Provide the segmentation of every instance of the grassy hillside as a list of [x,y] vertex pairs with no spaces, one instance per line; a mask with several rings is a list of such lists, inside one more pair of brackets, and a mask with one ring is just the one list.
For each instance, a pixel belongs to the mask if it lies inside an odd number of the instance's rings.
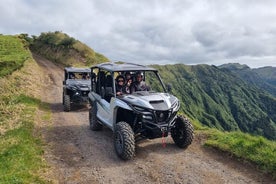
[[[43,178],[43,171],[46,170],[46,164],[43,160],[43,145],[38,133],[36,122],[39,117],[45,118],[43,122],[49,121],[50,116],[48,109],[48,104],[43,104],[40,100],[40,92],[42,78],[40,68],[33,59],[29,49],[30,45],[34,46],[39,39],[33,38],[29,38],[27,34],[22,34],[17,36],[8,36],[0,35],[0,125],[0,183],[47,183],[48,179]],[[59,62],[65,65],[72,65],[71,64],[82,66],[105,61],[108,60],[103,56],[95,52],[85,45],[64,34],[64,37],[58,37],[63,34],[56,34],[59,36],[49,38],[60,38],[60,40],[53,40],[56,42],[49,42],[46,46],[42,44],[37,51],[49,56],[48,58],[56,57],[54,61]],[[74,44],[69,44],[68,39],[73,41]],[[49,47],[49,43],[54,44]],[[46,49],[45,53],[42,49]]]
[[234,156],[242,160],[249,161],[257,165],[257,168],[261,170],[266,173],[270,173],[275,180],[276,178],[276,159],[275,155],[276,151],[276,141],[269,141],[264,138],[260,136],[251,136],[251,135],[236,131],[234,132],[222,132],[215,129],[210,129],[202,132],[208,137],[205,143],[206,146],[209,146],[223,151],[229,153]]
[[260,77],[268,83],[274,86],[276,91],[276,67],[263,67],[261,68],[253,69],[253,71],[257,73]]
[[43,146],[35,128],[35,122],[38,109],[44,109],[48,107],[41,103],[39,93],[36,89],[39,87],[38,83],[42,78],[38,78],[40,70],[37,64],[31,59],[27,59],[22,65],[21,69],[14,72],[10,75],[0,78],[0,155],[0,183],[46,183],[41,174],[43,169],[46,168],[46,163],[44,163],[42,158],[43,154]]
[[243,80],[271,94],[276,97],[276,68],[274,67],[266,67],[254,69],[252,69],[245,65],[241,65],[237,63],[228,63],[230,64],[225,64],[218,67],[221,68],[226,69],[230,71],[235,75],[239,77]]
[[25,60],[32,57],[31,56],[31,55],[24,39],[19,38],[19,36],[1,35],[0,36],[0,77],[10,74],[14,71],[22,67]]
[[46,58],[55,62],[63,64],[65,66],[90,66],[94,64],[109,61],[106,57],[96,52],[88,46],[73,38],[64,33],[56,31],[56,32],[41,33],[41,35],[37,37],[33,37],[31,41],[31,46],[30,47],[32,51]]
[[238,130],[256,135],[260,135],[276,141],[276,114],[276,98],[275,98],[253,86],[250,85],[234,75],[229,71],[220,69],[214,66],[203,65],[189,66],[183,65],[178,65],[154,66],[162,73],[160,73],[165,83],[170,83],[173,88],[173,93],[182,101],[181,110],[191,118],[197,120],[203,124],[221,130],[233,131]]

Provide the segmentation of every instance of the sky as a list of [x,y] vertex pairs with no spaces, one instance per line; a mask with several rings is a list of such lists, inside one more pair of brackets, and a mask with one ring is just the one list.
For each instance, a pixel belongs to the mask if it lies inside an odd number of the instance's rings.
[[140,0],[49,0],[40,1],[36,0],[0,0],[0,34],[11,35],[25,33],[38,36],[43,32],[61,31],[82,42],[113,61],[121,61],[145,64],[171,64],[180,63],[190,65],[202,64],[219,65],[226,63],[237,63],[246,64],[252,68],[267,66],[276,66],[276,0],[233,0],[229,1],[215,0]]

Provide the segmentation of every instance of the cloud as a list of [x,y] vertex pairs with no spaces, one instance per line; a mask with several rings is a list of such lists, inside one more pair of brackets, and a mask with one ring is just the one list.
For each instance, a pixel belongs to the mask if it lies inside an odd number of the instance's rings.
[[218,64],[225,62],[243,62],[253,67],[267,65],[276,66],[276,26],[273,21],[276,17],[276,2],[272,0],[264,1],[257,1],[235,0],[226,2],[217,0],[204,1],[178,0],[172,0],[167,2],[140,0],[142,1],[112,0],[84,0],[80,1],[52,0],[47,1],[25,0],[11,0],[0,4],[0,33],[9,34],[27,33],[31,35],[38,35],[42,32],[53,31],[62,31],[85,43],[98,52],[103,54],[112,60],[116,60],[148,64],[153,63],[159,64],[172,63],[197,64],[199,63]]

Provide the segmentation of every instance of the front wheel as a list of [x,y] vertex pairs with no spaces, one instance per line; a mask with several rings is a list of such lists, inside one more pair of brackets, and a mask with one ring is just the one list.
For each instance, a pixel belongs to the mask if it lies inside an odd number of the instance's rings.
[[123,121],[116,124],[114,132],[114,144],[115,150],[118,156],[124,160],[129,160],[134,157],[135,153],[135,140],[133,131],[130,125]]
[[181,148],[186,148],[192,143],[194,135],[194,129],[191,123],[188,119],[183,117],[184,116],[179,116],[176,118],[175,127],[173,127],[171,131],[171,135],[176,145]]
[[69,112],[71,109],[71,104],[70,95],[63,95],[63,103],[64,111]]

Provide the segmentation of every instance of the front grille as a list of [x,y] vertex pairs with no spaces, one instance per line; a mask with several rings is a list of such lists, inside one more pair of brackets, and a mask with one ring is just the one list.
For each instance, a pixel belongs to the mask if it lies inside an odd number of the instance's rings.
[[84,96],[88,96],[89,91],[81,91],[83,97]]
[[157,122],[163,122],[167,121],[170,116],[171,112],[170,114],[170,111],[156,111],[154,112],[155,116]]

